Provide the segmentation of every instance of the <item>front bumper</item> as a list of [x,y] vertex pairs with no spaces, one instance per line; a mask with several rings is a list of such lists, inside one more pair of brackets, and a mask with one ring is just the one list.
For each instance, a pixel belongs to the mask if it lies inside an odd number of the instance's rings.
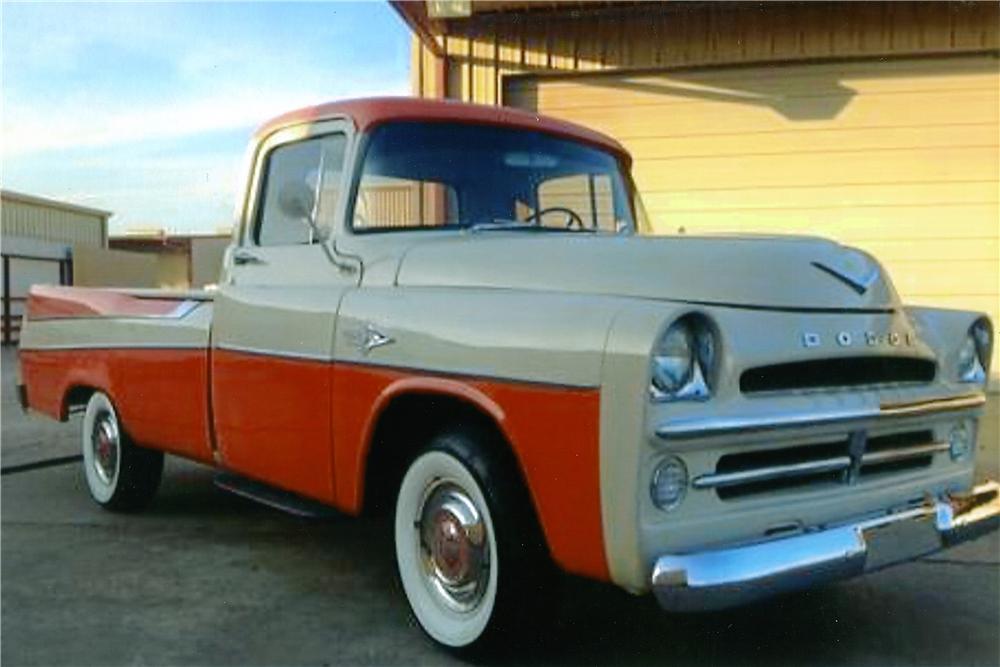
[[739,605],[753,600],[858,575],[917,558],[995,530],[1000,524],[1000,484],[988,481],[965,494],[929,499],[920,506],[891,514],[760,543],[680,555],[663,555],[656,560],[652,575],[652,589],[662,607],[672,611],[714,610]]

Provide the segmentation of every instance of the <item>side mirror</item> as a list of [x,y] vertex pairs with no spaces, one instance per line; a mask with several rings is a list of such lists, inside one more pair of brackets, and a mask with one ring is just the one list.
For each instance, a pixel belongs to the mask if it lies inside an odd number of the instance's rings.
[[283,214],[288,218],[302,221],[310,229],[310,241],[323,240],[324,236],[318,227],[314,216],[315,202],[315,196],[312,188],[304,182],[298,181],[289,181],[283,184],[278,196],[279,207]]
[[315,198],[312,189],[305,183],[298,181],[289,181],[284,183],[279,193],[279,206],[281,211],[286,217],[307,222],[312,226],[313,220],[313,211],[315,204]]

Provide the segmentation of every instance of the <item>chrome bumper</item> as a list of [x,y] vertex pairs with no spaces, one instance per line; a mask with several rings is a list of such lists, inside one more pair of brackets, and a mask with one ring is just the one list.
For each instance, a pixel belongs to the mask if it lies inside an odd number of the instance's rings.
[[670,611],[693,611],[726,608],[769,596],[858,575],[917,558],[995,530],[1000,522],[1000,483],[988,482],[967,493],[928,500],[921,506],[876,518],[761,543],[681,555],[664,555],[657,559],[652,574],[652,588],[661,606]]

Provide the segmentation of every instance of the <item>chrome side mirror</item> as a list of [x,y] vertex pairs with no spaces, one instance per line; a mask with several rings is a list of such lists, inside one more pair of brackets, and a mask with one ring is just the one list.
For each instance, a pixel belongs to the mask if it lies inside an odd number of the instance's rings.
[[283,184],[278,197],[279,208],[286,217],[301,221],[308,226],[311,234],[311,241],[322,240],[323,236],[316,222],[316,209],[317,201],[313,189],[306,183],[299,181],[290,181]]

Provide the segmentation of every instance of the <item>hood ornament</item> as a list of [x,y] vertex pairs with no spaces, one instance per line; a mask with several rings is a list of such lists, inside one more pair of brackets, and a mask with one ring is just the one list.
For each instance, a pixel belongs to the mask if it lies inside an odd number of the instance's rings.
[[877,264],[868,260],[860,253],[843,253],[838,261],[813,261],[812,265],[846,284],[861,296],[880,278],[880,270]]

